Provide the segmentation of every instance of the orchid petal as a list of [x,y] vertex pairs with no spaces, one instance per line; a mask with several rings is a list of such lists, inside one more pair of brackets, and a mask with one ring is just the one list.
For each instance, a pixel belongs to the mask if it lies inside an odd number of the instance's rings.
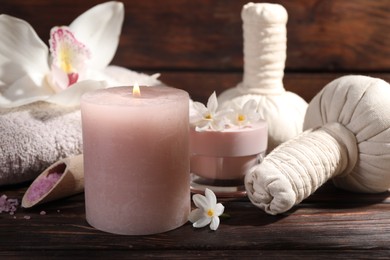
[[52,84],[55,89],[60,91],[72,85],[82,78],[86,70],[88,61],[90,58],[90,50],[82,43],[78,41],[70,30],[70,28],[65,26],[53,27],[51,30],[49,44],[52,64],[51,65],[52,71],[51,76],[53,84]]
[[82,94],[86,93],[86,92],[98,89],[106,88],[108,84],[104,81],[87,80],[76,83],[69,88],[56,94],[51,96],[45,100],[46,102],[55,103],[59,105],[68,106],[75,106],[81,103],[80,102],[80,101]]
[[193,223],[193,227],[198,228],[204,227],[210,223],[211,222],[211,218],[207,217],[204,217],[202,218],[197,221]]
[[68,75],[62,70],[56,66],[52,65],[51,67],[51,71],[48,75],[48,79],[54,91],[58,92],[65,90],[69,85]]
[[2,98],[0,101],[0,107],[14,107],[28,104],[33,102],[40,101],[44,100],[54,93],[50,86],[47,83],[44,75],[40,74],[30,74],[22,77],[6,88],[1,94]]
[[206,197],[200,194],[195,194],[193,197],[194,204],[199,208],[204,210],[205,209],[209,207],[209,203]]
[[124,85],[133,85],[137,83],[138,84],[144,86],[152,86],[161,85],[162,83],[158,80],[159,74],[148,75],[143,73],[139,73],[134,71],[132,71],[123,67],[111,65],[106,68],[105,68],[103,72],[108,76],[117,81],[119,85],[123,86]]
[[113,87],[134,85],[136,83],[143,86],[152,86],[161,85],[162,83],[155,78],[157,77],[153,75],[152,77],[145,74],[140,73],[132,71],[122,67],[116,66],[109,66],[104,71],[100,70],[88,69],[86,73],[85,72],[85,77],[80,79],[79,81],[90,79],[93,79],[97,81],[106,81],[109,87]]
[[210,227],[210,229],[215,231],[219,227],[220,221],[219,217],[212,217]]
[[159,81],[155,78],[151,78],[146,75],[131,71],[114,65],[115,69],[110,70],[110,73],[104,73],[108,70],[103,71],[89,70],[88,73],[87,78],[91,79],[93,78],[95,80],[88,80],[84,79],[74,84],[70,87],[58,93],[45,101],[49,102],[56,103],[60,105],[65,105],[72,106],[79,102],[81,95],[87,91],[97,89],[110,87],[114,87],[126,85],[131,85],[128,83],[135,82],[147,83],[150,85],[154,84],[158,85]]
[[96,69],[102,70],[110,63],[114,56],[119,43],[119,39],[124,18],[124,7],[122,3],[113,1],[94,6],[94,7],[88,10],[75,19],[69,26],[78,40],[86,44],[93,54],[90,61],[90,66],[92,66]]
[[198,208],[191,211],[191,213],[189,215],[188,220],[193,223],[197,221],[203,217],[204,215],[203,210],[202,210]]
[[32,27],[26,22],[20,19],[3,14],[0,17],[0,33],[1,37],[0,46],[0,77],[3,83],[9,85],[28,74],[35,74],[33,73],[43,74],[49,70],[48,61],[48,49],[44,42],[42,42]]

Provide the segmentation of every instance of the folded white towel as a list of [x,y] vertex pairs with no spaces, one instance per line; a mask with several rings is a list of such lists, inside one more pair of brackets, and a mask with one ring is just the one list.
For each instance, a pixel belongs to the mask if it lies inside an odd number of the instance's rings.
[[0,110],[0,185],[9,184],[13,184],[30,180],[35,177],[44,169],[59,159],[73,155],[80,154],[82,150],[81,125],[81,117],[79,108],[70,108],[44,102],[39,102],[24,106]]

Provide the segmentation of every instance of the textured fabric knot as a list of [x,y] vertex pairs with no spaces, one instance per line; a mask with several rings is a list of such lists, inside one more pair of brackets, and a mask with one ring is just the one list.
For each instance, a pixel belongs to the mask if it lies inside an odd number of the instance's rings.
[[340,165],[340,169],[338,173],[334,173],[338,176],[344,176],[350,173],[355,166],[357,162],[358,158],[358,150],[357,141],[355,135],[349,130],[340,123],[333,122],[331,123],[325,124],[322,128],[338,141],[342,160]]

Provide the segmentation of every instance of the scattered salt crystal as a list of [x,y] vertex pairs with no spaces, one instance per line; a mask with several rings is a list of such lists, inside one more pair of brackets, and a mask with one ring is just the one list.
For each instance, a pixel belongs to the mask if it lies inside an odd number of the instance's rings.
[[9,214],[13,215],[15,211],[16,211],[19,204],[18,199],[10,199],[4,194],[0,196],[0,213],[5,212],[9,212]]
[[45,211],[41,211],[40,214],[41,215],[46,215],[46,212]]
[[60,213],[60,210],[57,210],[57,213]]
[[25,214],[24,219],[28,219],[26,220],[31,219],[31,216],[26,215]]
[[56,172],[52,172],[47,175],[42,177],[38,179],[34,182],[33,183],[29,189],[27,195],[27,199],[30,201],[36,201],[52,189],[52,188],[62,176],[62,173]]

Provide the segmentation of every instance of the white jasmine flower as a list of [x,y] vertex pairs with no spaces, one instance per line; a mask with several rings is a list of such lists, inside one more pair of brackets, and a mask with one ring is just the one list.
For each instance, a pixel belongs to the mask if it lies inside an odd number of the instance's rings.
[[242,107],[235,105],[232,112],[228,115],[231,124],[241,127],[244,127],[256,122],[257,122],[261,119],[261,115],[257,112],[257,103],[255,100],[251,99],[246,102]]
[[195,126],[196,131],[204,131],[208,129],[219,131],[224,129],[226,121],[226,117],[227,111],[218,111],[218,103],[215,91],[209,98],[207,103],[207,107],[203,104],[199,102],[192,102],[190,109],[190,123]]
[[0,107],[15,107],[39,101],[44,101],[64,105],[78,105],[80,96],[86,91],[98,88],[118,86],[125,84],[124,80],[134,77],[134,72],[117,66],[108,66],[115,54],[119,42],[119,38],[124,17],[124,8],[121,2],[113,1],[97,5],[88,10],[75,19],[69,26],[55,27],[51,30],[49,43],[50,49],[38,36],[30,24],[20,19],[4,14],[0,15],[0,66]]
[[194,203],[198,208],[194,209],[189,216],[189,221],[193,222],[193,227],[198,228],[204,227],[210,223],[210,230],[217,230],[220,222],[219,216],[223,214],[224,210],[224,206],[220,203],[218,203],[214,192],[207,188],[205,190],[205,196],[198,194],[193,195],[193,199]]

